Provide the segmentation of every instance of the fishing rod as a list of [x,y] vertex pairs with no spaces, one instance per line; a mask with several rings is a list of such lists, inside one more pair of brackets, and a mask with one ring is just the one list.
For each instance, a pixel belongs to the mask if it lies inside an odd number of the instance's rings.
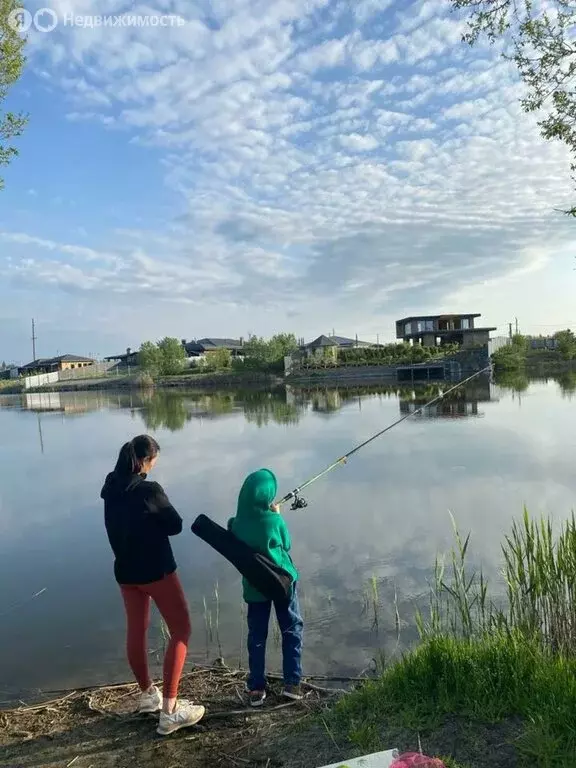
[[409,418],[423,412],[427,408],[440,401],[447,395],[474,379],[478,376],[491,370],[491,365],[462,380],[422,406],[398,419],[357,446],[334,462],[325,469],[285,496],[277,503],[280,506],[292,500],[291,510],[303,509],[307,506],[307,502],[301,495],[302,491],[327,474],[337,467],[343,465],[355,454],[365,447]]

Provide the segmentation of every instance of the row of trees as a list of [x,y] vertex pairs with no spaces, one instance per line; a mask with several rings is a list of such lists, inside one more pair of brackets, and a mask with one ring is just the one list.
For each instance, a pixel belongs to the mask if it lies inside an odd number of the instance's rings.
[[[221,348],[208,352],[195,368],[200,371],[215,372],[224,372],[232,370],[253,370],[270,372],[283,370],[284,357],[299,349],[295,334],[278,334],[267,340],[261,337],[253,336],[244,345],[243,358],[236,360],[229,349]],[[153,377],[160,375],[177,375],[185,369],[187,362],[187,356],[181,341],[176,338],[167,337],[157,343],[147,341],[141,345],[138,355],[138,364],[142,371]]]
[[[513,336],[510,344],[497,350],[492,357],[495,369],[505,371],[516,370],[525,366],[531,351],[529,337],[518,334]],[[557,342],[557,352],[547,352],[547,356],[556,354],[559,359],[566,361],[576,360],[576,336],[572,330],[566,329],[556,333],[553,337]],[[534,351],[534,358],[543,353]]]

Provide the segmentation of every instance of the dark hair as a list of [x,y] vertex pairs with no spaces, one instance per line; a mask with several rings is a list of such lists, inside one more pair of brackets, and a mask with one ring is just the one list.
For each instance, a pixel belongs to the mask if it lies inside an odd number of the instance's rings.
[[114,471],[116,475],[122,475],[139,474],[142,469],[143,461],[156,457],[160,451],[160,447],[155,439],[147,435],[139,435],[123,445],[120,451]]

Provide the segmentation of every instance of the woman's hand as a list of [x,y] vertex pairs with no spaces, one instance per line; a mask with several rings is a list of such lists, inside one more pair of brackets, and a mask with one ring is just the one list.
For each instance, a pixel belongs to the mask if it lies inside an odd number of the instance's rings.
[[279,514],[280,512],[280,505],[277,503],[272,503],[270,506],[270,510],[274,512]]

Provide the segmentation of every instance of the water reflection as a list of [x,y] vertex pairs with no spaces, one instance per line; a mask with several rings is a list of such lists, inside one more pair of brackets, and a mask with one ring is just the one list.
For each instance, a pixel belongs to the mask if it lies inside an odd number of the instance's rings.
[[[202,511],[222,523],[232,514],[243,476],[265,463],[275,468],[284,492],[328,465],[337,457],[411,409],[437,396],[448,386],[282,387],[269,391],[72,392],[38,396],[0,397],[0,465],[4,468],[0,498],[0,608],[20,603],[46,587],[40,599],[2,619],[0,638],[0,688],[15,696],[23,689],[106,682],[127,674],[122,648],[124,623],[121,604],[111,574],[111,558],[102,523],[99,487],[122,442],[139,431],[158,432],[163,454],[156,475],[186,519],[186,529],[174,546],[194,619],[192,658],[212,659],[219,654],[215,620],[219,615],[219,637],[226,657],[235,662],[242,653],[244,624],[238,575],[230,565],[189,533],[189,523]],[[465,532],[472,529],[472,547],[487,569],[498,564],[500,540],[525,502],[535,512],[571,513],[576,486],[572,463],[574,447],[573,405],[565,399],[574,395],[576,376],[562,374],[551,379],[499,378],[496,383],[478,379],[442,401],[443,410],[429,410],[430,418],[414,419],[375,442],[352,461],[309,489],[307,511],[287,512],[302,580],[302,600],[307,626],[305,665],[310,672],[359,672],[381,648],[392,654],[409,644],[415,633],[411,621],[415,603],[423,597],[434,557],[451,542],[450,509]],[[404,627],[399,645],[396,631],[395,604]],[[152,644],[162,642],[157,620],[152,626]],[[279,653],[271,652],[271,664],[279,664]],[[518,412],[518,396],[526,403]]]
[[422,389],[414,390],[410,393],[402,393],[399,404],[400,413],[404,415],[414,414],[416,418],[443,418],[448,419],[474,417],[482,417],[486,414],[477,407],[479,403],[497,402],[498,398],[495,393],[489,377],[479,377],[450,394],[446,397],[428,407],[424,407],[429,402],[442,395],[443,387],[428,386]]
[[[420,385],[389,385],[314,387],[278,387],[268,391],[254,390],[200,391],[169,391],[89,392],[37,393],[0,397],[0,408],[15,408],[32,411],[38,414],[59,413],[69,416],[80,415],[99,410],[129,409],[135,414],[139,414],[146,430],[152,432],[164,428],[174,432],[182,430],[194,419],[216,419],[242,412],[246,421],[259,427],[267,427],[270,423],[294,427],[308,411],[327,417],[333,416],[344,408],[356,405],[361,411],[363,400],[368,397],[398,400],[400,413],[404,415],[417,411],[452,385],[448,383],[429,383]],[[532,384],[556,382],[563,397],[572,398],[576,392],[576,370],[549,376],[529,377],[524,371],[499,374],[493,381],[486,377],[480,377],[452,393],[438,403],[416,415],[420,418],[447,418],[482,417],[485,413],[478,404],[498,401],[498,391],[511,391],[518,394],[526,393]]]

